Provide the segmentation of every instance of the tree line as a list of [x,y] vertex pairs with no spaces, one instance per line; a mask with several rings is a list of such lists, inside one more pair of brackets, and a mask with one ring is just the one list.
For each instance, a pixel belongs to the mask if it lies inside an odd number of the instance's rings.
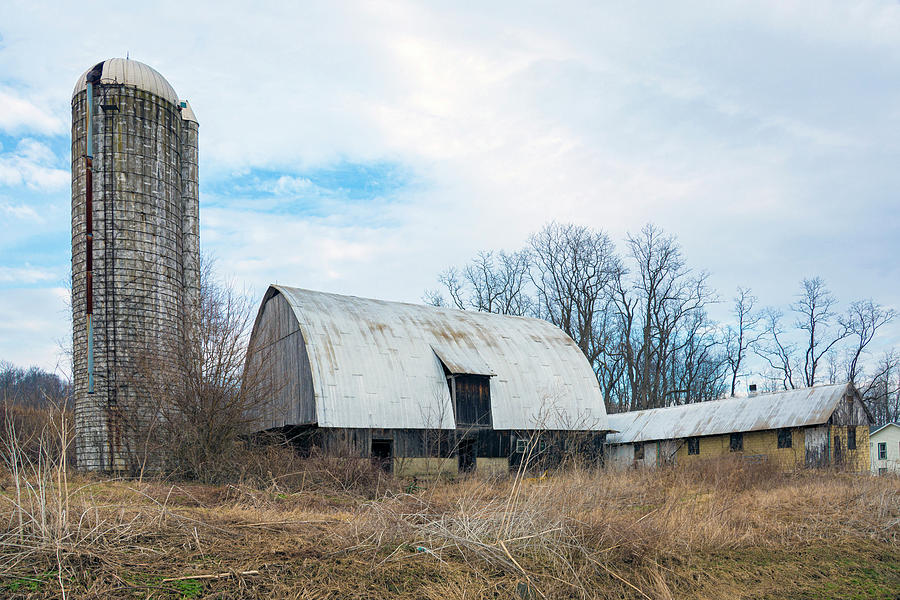
[[462,267],[451,267],[438,274],[439,288],[426,291],[423,300],[430,305],[546,319],[568,333],[593,366],[610,412],[654,408],[715,399],[736,394],[740,379],[755,376],[763,392],[852,380],[862,392],[878,423],[900,420],[900,354],[890,350],[873,361],[869,350],[879,331],[896,317],[895,311],[870,299],[855,300],[842,312],[836,299],[820,276],[803,279],[788,311],[761,304],[750,288],[739,287],[731,300],[730,319],[720,323],[710,317],[709,308],[722,300],[709,284],[709,273],[689,267],[677,238],[651,223],[626,236],[621,251],[605,232],[580,225],[552,222],[530,236],[524,247],[515,251],[483,250]]
[[13,404],[33,408],[45,408],[49,406],[63,406],[71,395],[71,386],[69,382],[54,373],[48,372],[35,366],[26,369],[15,365],[7,361],[0,360],[0,400],[5,404]]

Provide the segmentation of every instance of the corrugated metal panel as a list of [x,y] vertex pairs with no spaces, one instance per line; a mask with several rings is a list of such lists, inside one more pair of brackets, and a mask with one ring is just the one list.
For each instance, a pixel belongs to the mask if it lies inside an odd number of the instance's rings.
[[478,352],[476,348],[472,347],[468,347],[464,349],[459,349],[459,343],[453,345],[431,346],[435,353],[451,374],[464,374],[490,376],[497,375],[493,371],[488,363]]
[[786,391],[743,398],[733,398],[658,409],[629,412],[609,415],[609,427],[618,433],[608,434],[607,441],[614,444],[690,437],[813,425],[825,423],[837,407],[841,399],[850,391],[847,383]]
[[265,299],[279,292],[289,301],[303,333],[311,365],[319,425],[326,427],[429,428],[453,429],[454,421],[448,388],[436,350],[458,369],[490,372],[490,383],[494,429],[573,429],[602,431],[608,428],[603,399],[593,370],[575,343],[557,327],[540,320],[350,297],[272,285]]
[[[100,84],[117,83],[135,87],[155,94],[177,105],[179,101],[178,96],[171,84],[157,71],[145,64],[134,60],[119,58],[115,58],[104,61],[100,78]],[[73,97],[86,89],[86,79],[88,70],[78,79],[73,93]]]

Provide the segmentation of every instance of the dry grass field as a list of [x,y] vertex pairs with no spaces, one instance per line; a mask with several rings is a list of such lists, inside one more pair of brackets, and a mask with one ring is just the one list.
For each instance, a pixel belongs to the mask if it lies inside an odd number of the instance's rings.
[[321,459],[300,461],[273,450],[250,461],[243,484],[212,486],[157,480],[112,480],[72,474],[61,460],[24,459],[7,467],[0,480],[0,516],[4,525],[0,539],[0,598],[395,598],[451,600],[493,598],[897,598],[900,593],[900,480],[834,472],[779,473],[765,466],[729,461],[651,471],[567,471],[541,477],[472,478],[412,483],[381,474],[366,463]]

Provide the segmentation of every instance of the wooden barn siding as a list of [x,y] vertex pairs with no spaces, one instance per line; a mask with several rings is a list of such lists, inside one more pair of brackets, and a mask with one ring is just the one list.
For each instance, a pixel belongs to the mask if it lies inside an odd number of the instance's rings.
[[261,428],[281,427],[287,424],[298,425],[316,423],[314,395],[310,365],[305,343],[291,307],[282,295],[278,294],[270,299],[264,306],[263,313],[251,343],[254,360],[264,360],[272,380],[273,396],[271,403],[259,412]]
[[453,383],[455,391],[457,427],[465,429],[470,426],[481,427],[492,427],[490,388],[489,378],[485,376],[469,375],[457,375]]
[[839,403],[829,419],[828,424],[840,426],[855,426],[870,425],[868,414],[858,396],[854,394],[846,396],[843,401]]
[[[342,456],[369,457],[373,440],[391,440],[394,457],[422,458],[455,456],[457,444],[464,439],[474,439],[476,443],[476,456],[480,458],[511,458],[512,465],[517,465],[522,456],[515,452],[517,438],[532,440],[531,432],[502,431],[481,429],[472,430],[443,431],[427,429],[380,429],[299,427],[295,428],[284,428],[282,432],[294,441],[295,446],[305,455],[315,446],[327,455]],[[564,454],[576,452],[596,459],[602,457],[604,434],[595,432],[542,432],[545,447],[544,454],[550,461],[561,459]]]

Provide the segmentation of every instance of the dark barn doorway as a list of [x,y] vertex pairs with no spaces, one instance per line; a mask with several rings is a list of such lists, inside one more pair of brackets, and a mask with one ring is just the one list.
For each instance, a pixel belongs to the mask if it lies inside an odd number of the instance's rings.
[[371,452],[370,454],[372,462],[378,467],[389,474],[392,470],[393,444],[393,440],[381,439],[373,439],[371,443]]
[[474,472],[476,465],[476,454],[477,444],[475,439],[464,439],[460,441],[458,448],[458,469],[460,474]]

